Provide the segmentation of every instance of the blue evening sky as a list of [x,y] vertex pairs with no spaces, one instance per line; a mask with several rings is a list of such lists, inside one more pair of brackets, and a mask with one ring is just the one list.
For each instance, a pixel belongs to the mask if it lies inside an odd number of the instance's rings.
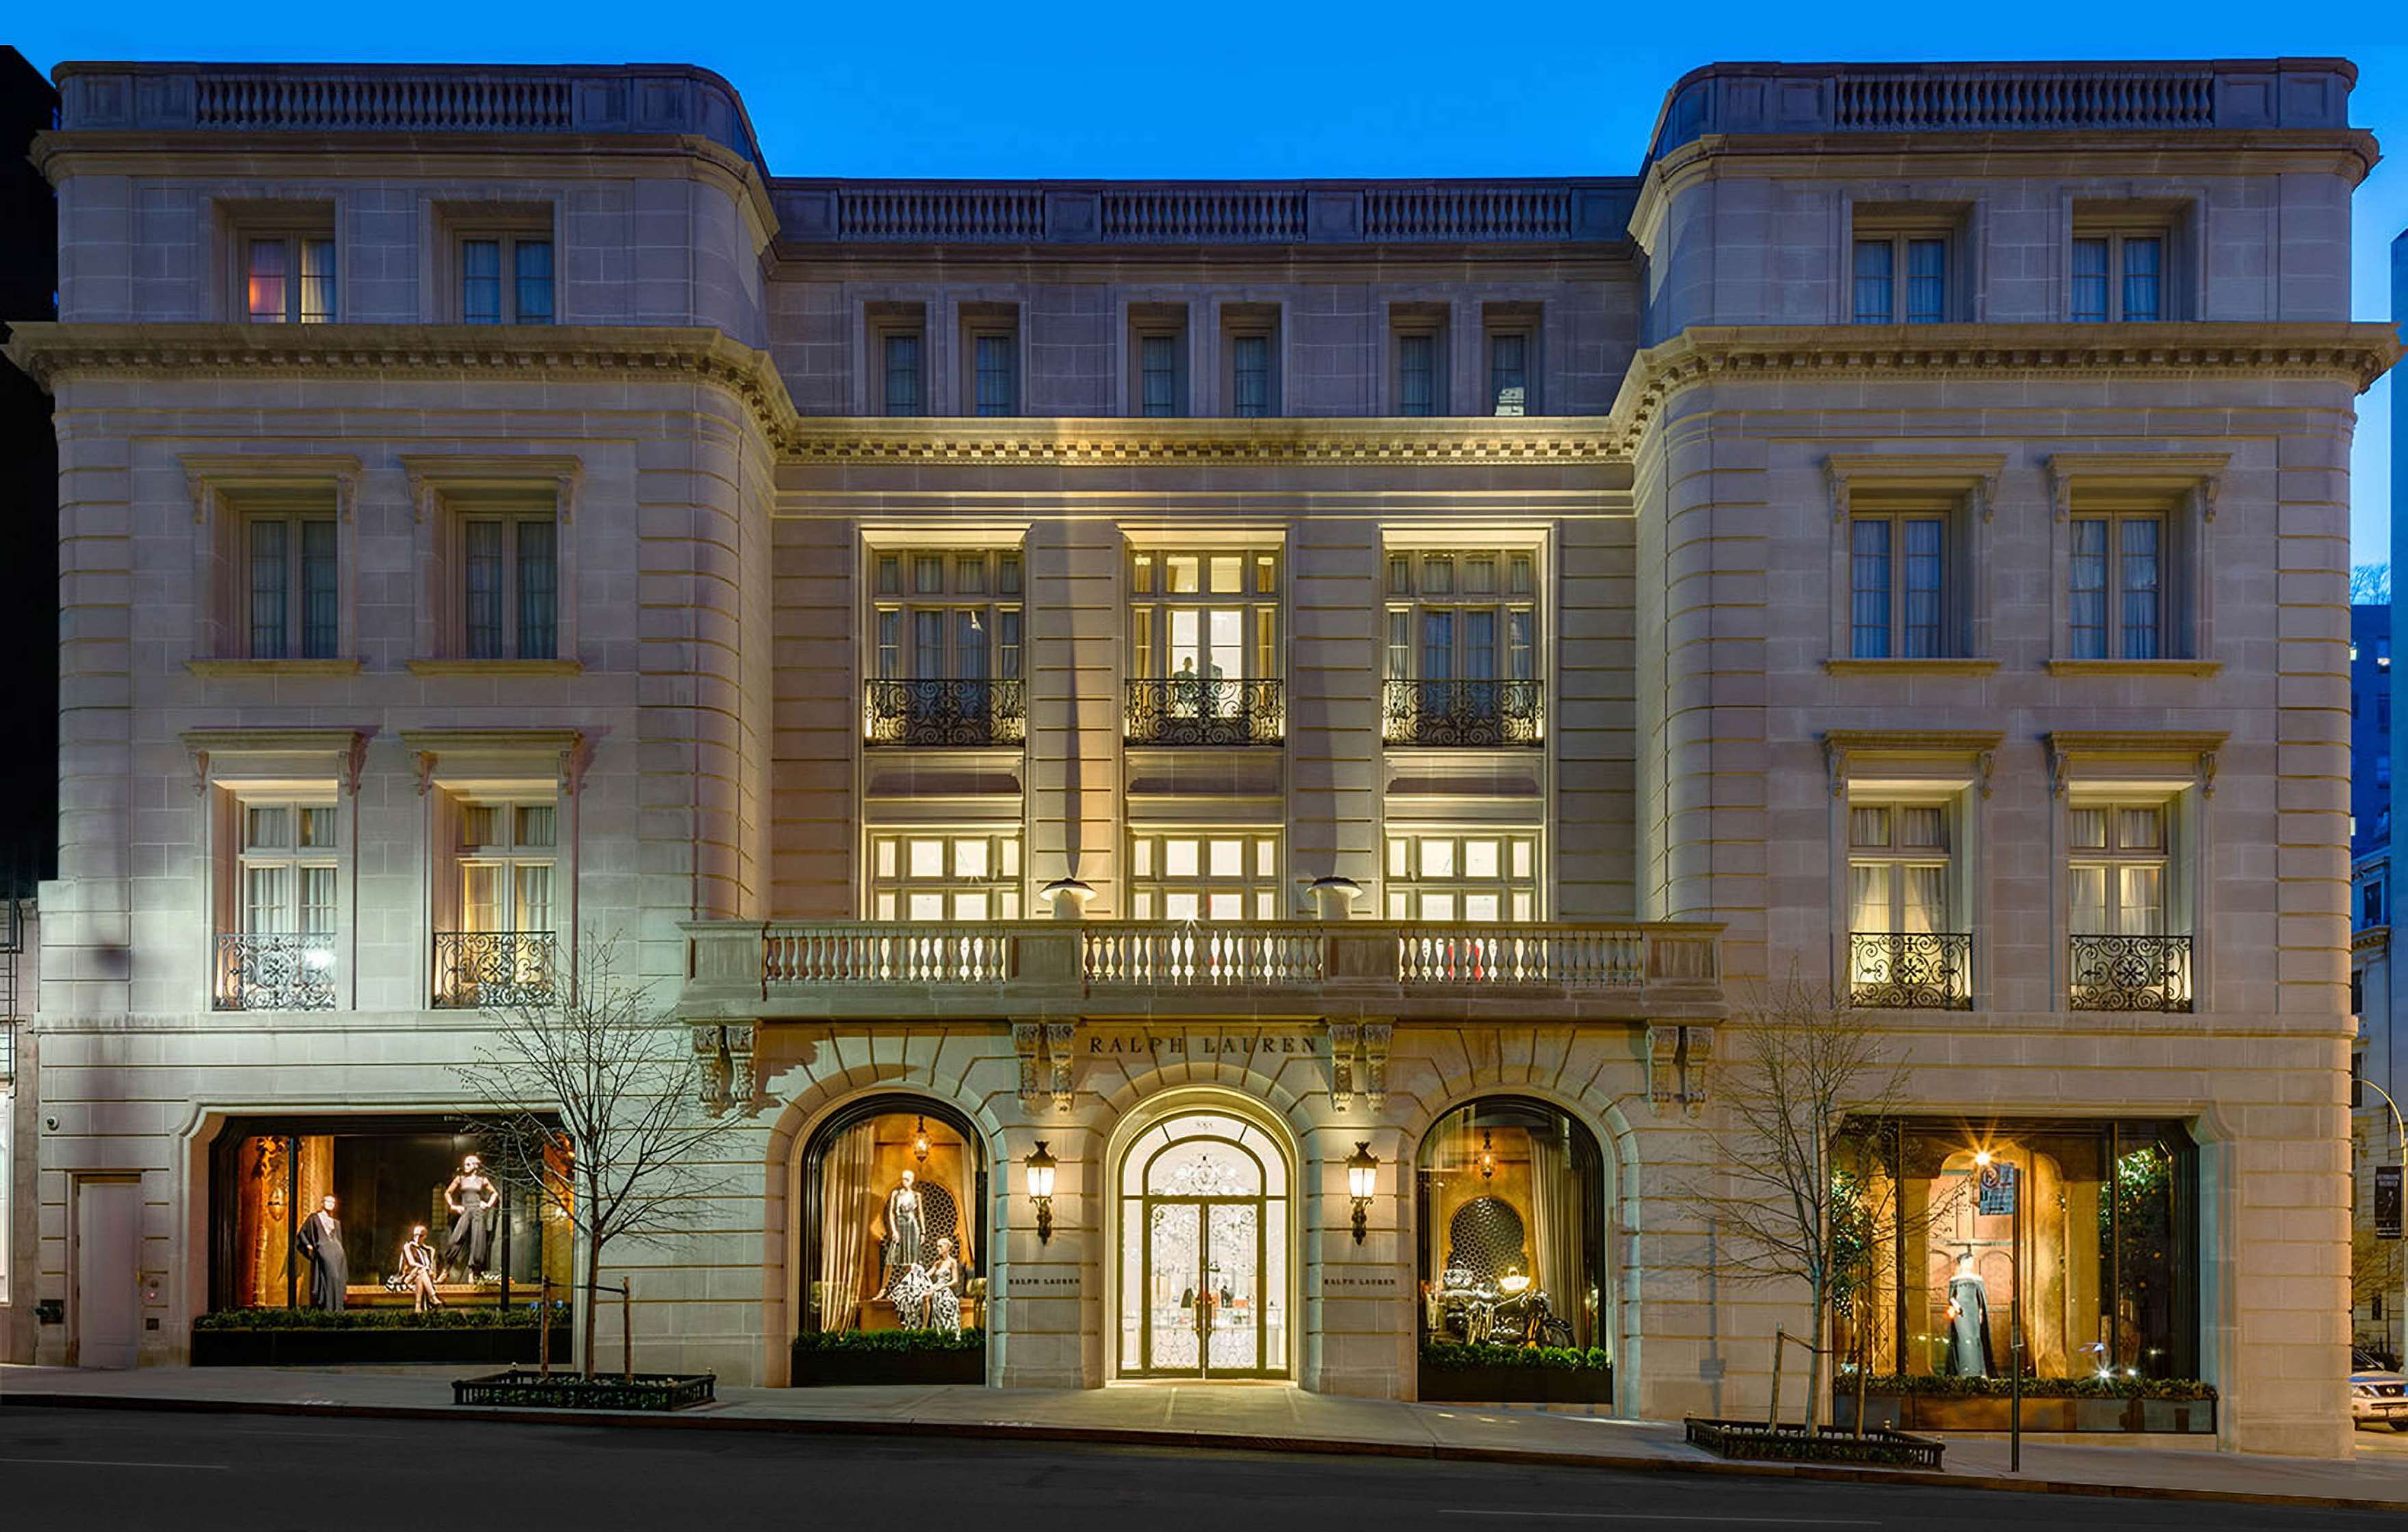
[[[1620,6],[1541,0],[1484,5],[1227,3],[1213,6],[806,4],[760,9],[587,0],[572,7],[419,4],[322,7],[246,36],[223,7],[121,0],[114,4],[27,6],[11,39],[40,68],[69,59],[695,63],[722,72],[741,91],[773,170],[781,175],[1035,177],[1218,177],[1625,174],[1635,172],[1664,89],[1684,71],[1709,61],[2347,56],[2360,66],[2353,119],[2408,157],[2408,7],[2374,0],[2301,10],[2207,0],[2177,7],[2045,1],[1862,8],[1747,0]],[[2386,162],[2358,193],[2355,317],[2389,318],[2387,246],[2408,223],[2408,166]],[[2387,379],[2363,400],[2354,474],[2356,559],[2389,557],[2389,398]]]

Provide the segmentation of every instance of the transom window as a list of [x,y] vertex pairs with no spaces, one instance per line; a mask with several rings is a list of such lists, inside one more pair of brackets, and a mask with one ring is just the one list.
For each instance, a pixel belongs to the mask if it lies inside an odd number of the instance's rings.
[[1279,870],[1281,836],[1275,828],[1232,828],[1137,834],[1129,841],[1131,919],[1190,922],[1274,921],[1281,918]]
[[468,801],[459,805],[460,843],[455,852],[461,889],[462,929],[474,933],[542,933],[556,930],[554,896],[557,851],[557,806],[549,798],[542,801]]
[[2155,659],[2169,653],[2164,555],[2167,522],[2161,514],[2078,515],[2071,521],[2069,619],[2071,656],[2077,659]]
[[254,323],[323,323],[336,320],[336,244],[332,237],[295,233],[251,236],[245,240],[245,294],[248,319]]
[[1853,257],[1853,321],[1859,324],[1937,323],[1948,318],[1949,241],[1942,236],[1899,233],[1856,238]]
[[248,652],[251,659],[335,658],[339,645],[339,582],[337,560],[337,522],[334,516],[294,512],[253,513],[245,519],[248,563],[247,597]]
[[1016,921],[1022,917],[1022,843],[1018,831],[909,830],[872,832],[869,838],[870,916],[877,921],[943,922]]
[[2159,229],[2134,231],[2103,231],[2080,235],[2071,243],[2070,317],[2074,322],[2154,322],[2166,318],[2166,239]]
[[1386,674],[1391,681],[1532,680],[1538,676],[1537,585],[1533,551],[1392,551],[1387,555]]
[[882,680],[1018,680],[1023,666],[1023,562],[1018,550],[882,550],[873,555],[875,676]]
[[2071,859],[2070,931],[2076,936],[2150,936],[2165,934],[2168,924],[2169,813],[2165,804],[2081,804],[2068,809]]
[[1538,843],[1536,833],[1500,830],[1473,832],[1425,831],[1392,833],[1386,838],[1385,900],[1389,919],[1423,922],[1527,922],[1539,919]]
[[1850,804],[1850,931],[1860,934],[1927,934],[1951,931],[1948,887],[1950,857],[1948,812],[1939,804]]
[[1281,555],[1274,550],[1217,549],[1192,551],[1141,550],[1131,553],[1131,675],[1133,679],[1202,681],[1276,679],[1279,674],[1279,594]]
[[559,611],[558,520],[551,506],[539,510],[476,508],[466,510],[460,520],[462,581],[462,652],[468,659],[551,660],[557,657]]
[[331,935],[337,928],[338,903],[337,807],[332,802],[244,800],[237,805],[241,829],[239,858],[239,930],[247,935]]
[[553,245],[549,234],[497,233],[463,238],[460,248],[462,321],[469,324],[551,324],[554,319],[554,279]]
[[1935,657],[1949,653],[1947,596],[1948,518],[1926,513],[1859,514],[1850,518],[1851,655],[1857,658]]

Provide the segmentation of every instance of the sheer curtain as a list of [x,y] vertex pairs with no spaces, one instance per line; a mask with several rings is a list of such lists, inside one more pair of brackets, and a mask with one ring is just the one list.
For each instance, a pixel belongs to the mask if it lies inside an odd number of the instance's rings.
[[867,1121],[849,1128],[823,1156],[820,1172],[823,1177],[820,1288],[817,1298],[817,1324],[824,1332],[856,1328],[861,1294],[859,1288],[867,1250],[873,1198],[869,1181],[874,1153],[874,1124]]
[[1551,1312],[1571,1323],[1576,1345],[1590,1345],[1585,1295],[1580,1283],[1582,1248],[1578,1197],[1565,1145],[1555,1130],[1532,1130],[1529,1136],[1534,1275],[1547,1295]]

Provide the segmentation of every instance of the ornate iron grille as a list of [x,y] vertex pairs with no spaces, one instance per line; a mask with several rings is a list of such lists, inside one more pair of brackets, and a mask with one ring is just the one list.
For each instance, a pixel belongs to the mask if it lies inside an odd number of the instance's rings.
[[1125,735],[1132,743],[1163,745],[1252,745],[1279,743],[1283,737],[1283,699],[1281,680],[1254,679],[1239,680],[1183,677],[1129,682]]
[[1014,680],[882,679],[867,682],[866,715],[867,742],[873,745],[948,746],[1018,745],[1025,737],[1024,682]]
[[2075,935],[2070,938],[2071,1007],[2075,1009],[2128,1011],[2188,1011],[2193,1008],[2190,984],[2191,938],[2181,936],[2128,936]]
[[1971,1008],[1971,939],[1970,934],[1856,932],[1850,935],[1850,968],[1853,1003],[1859,1007],[1962,1009]]
[[433,1002],[438,1008],[507,1007],[548,1002],[553,992],[556,941],[554,932],[435,933]]
[[227,934],[217,937],[217,981],[213,1009],[224,1010],[325,1009],[334,1008],[337,954],[334,937],[329,934]]
[[1389,744],[1455,747],[1535,746],[1541,743],[1543,716],[1541,683],[1536,680],[1391,680],[1384,687],[1384,737]]

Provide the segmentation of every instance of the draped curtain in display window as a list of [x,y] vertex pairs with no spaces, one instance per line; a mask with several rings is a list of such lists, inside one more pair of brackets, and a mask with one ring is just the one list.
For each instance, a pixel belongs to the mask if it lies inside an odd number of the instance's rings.
[[877,1195],[869,1181],[875,1155],[875,1123],[863,1122],[839,1133],[826,1151],[822,1165],[821,1262],[817,1277],[816,1326],[824,1332],[856,1329],[860,1305],[859,1276],[865,1266],[870,1226],[876,1215]]

